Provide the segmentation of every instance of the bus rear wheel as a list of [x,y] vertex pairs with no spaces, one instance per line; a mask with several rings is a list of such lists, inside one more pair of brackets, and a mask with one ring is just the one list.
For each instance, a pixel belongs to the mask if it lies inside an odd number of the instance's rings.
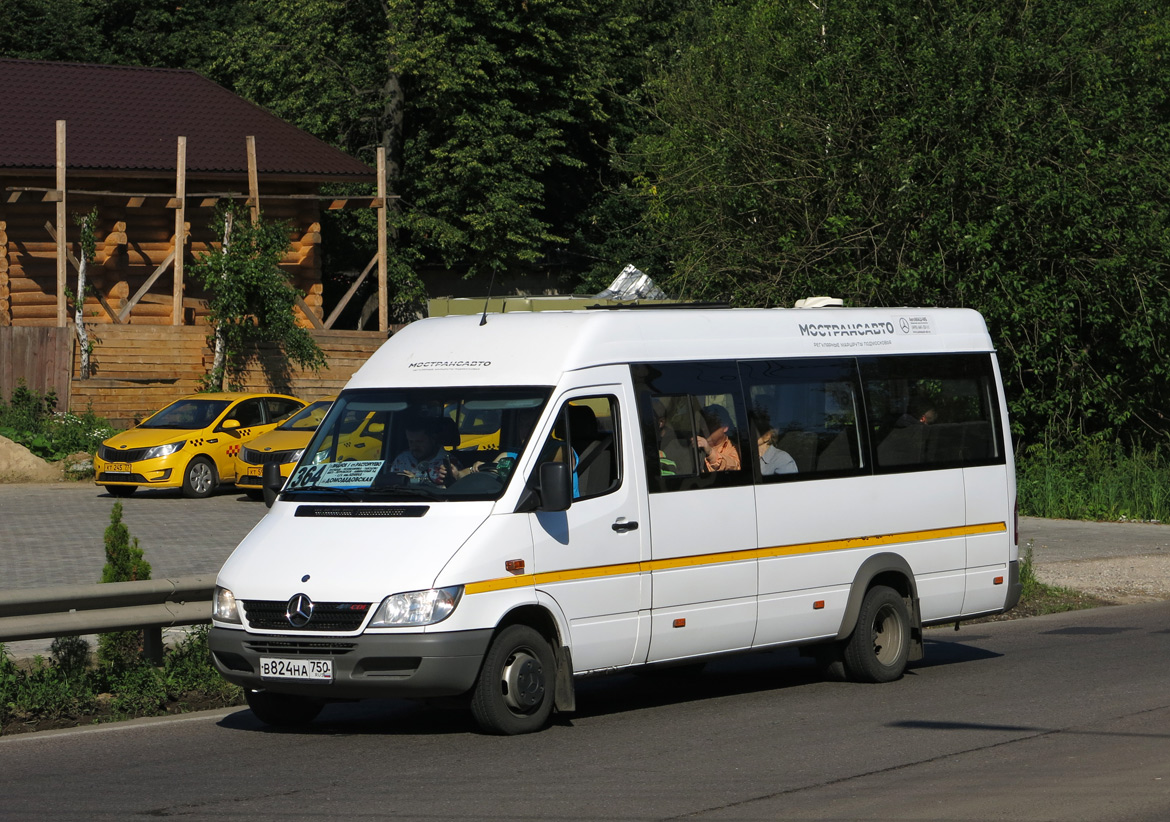
[[879,683],[894,681],[903,676],[909,657],[911,629],[908,608],[903,597],[894,589],[884,586],[876,586],[867,591],[863,599],[854,631],[845,644],[843,651],[844,672],[849,679],[856,682]]

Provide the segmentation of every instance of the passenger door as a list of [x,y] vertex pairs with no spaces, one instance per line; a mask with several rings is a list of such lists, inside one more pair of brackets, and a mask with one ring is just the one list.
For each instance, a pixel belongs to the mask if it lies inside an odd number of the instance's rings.
[[[642,363],[633,369],[640,414],[647,481],[652,563],[652,626],[648,661],[666,661],[751,647],[757,624],[757,534],[751,464],[755,457],[754,439],[748,438],[748,423],[735,362]],[[711,470],[700,442],[711,443],[713,430],[730,421],[725,436],[738,457],[738,468],[712,459],[723,470]]]
[[569,623],[574,669],[578,672],[624,666],[644,659],[648,636],[642,613],[649,603],[648,581],[643,579],[640,563],[647,558],[644,502],[628,455],[634,452],[632,398],[628,386],[615,383],[581,388],[563,393],[556,401],[557,420],[546,435],[537,465],[547,460],[569,460],[574,478],[575,496],[568,511],[530,513],[537,590],[553,598]]

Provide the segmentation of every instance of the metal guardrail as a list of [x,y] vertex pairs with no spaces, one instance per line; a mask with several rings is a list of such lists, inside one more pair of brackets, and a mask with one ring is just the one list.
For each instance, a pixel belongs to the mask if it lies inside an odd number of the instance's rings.
[[162,660],[162,628],[210,622],[215,575],[201,575],[165,579],[14,590],[0,590],[0,642],[145,629],[144,655],[156,663]]

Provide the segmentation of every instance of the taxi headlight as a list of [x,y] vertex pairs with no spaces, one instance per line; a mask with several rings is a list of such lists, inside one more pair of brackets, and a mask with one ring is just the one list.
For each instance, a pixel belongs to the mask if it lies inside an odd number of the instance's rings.
[[187,441],[183,441],[152,447],[146,451],[142,459],[147,460],[168,456],[182,449],[185,445]]
[[380,604],[369,627],[392,627],[429,625],[442,621],[452,613],[460,600],[464,586],[453,586],[445,588],[401,593],[389,596]]
[[286,463],[298,463],[303,455],[305,449],[301,449],[293,452],[292,451],[284,461]]
[[214,596],[213,615],[215,619],[223,622],[241,623],[237,602],[233,593],[229,590],[220,586],[216,586]]

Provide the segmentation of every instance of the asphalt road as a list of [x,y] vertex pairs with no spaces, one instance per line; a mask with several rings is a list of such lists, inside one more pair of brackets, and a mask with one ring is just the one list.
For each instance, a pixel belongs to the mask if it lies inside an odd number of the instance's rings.
[[6,820],[119,819],[172,816],[192,819],[605,820],[1012,820],[1076,822],[1163,822],[1170,812],[1170,603],[1155,603],[929,631],[927,656],[900,681],[880,686],[825,682],[789,651],[713,663],[704,674],[684,681],[614,675],[580,683],[579,711],[537,735],[503,738],[478,735],[465,713],[393,701],[331,706],[308,732],[277,732],[262,727],[243,709],[85,729],[0,738],[0,817]]

